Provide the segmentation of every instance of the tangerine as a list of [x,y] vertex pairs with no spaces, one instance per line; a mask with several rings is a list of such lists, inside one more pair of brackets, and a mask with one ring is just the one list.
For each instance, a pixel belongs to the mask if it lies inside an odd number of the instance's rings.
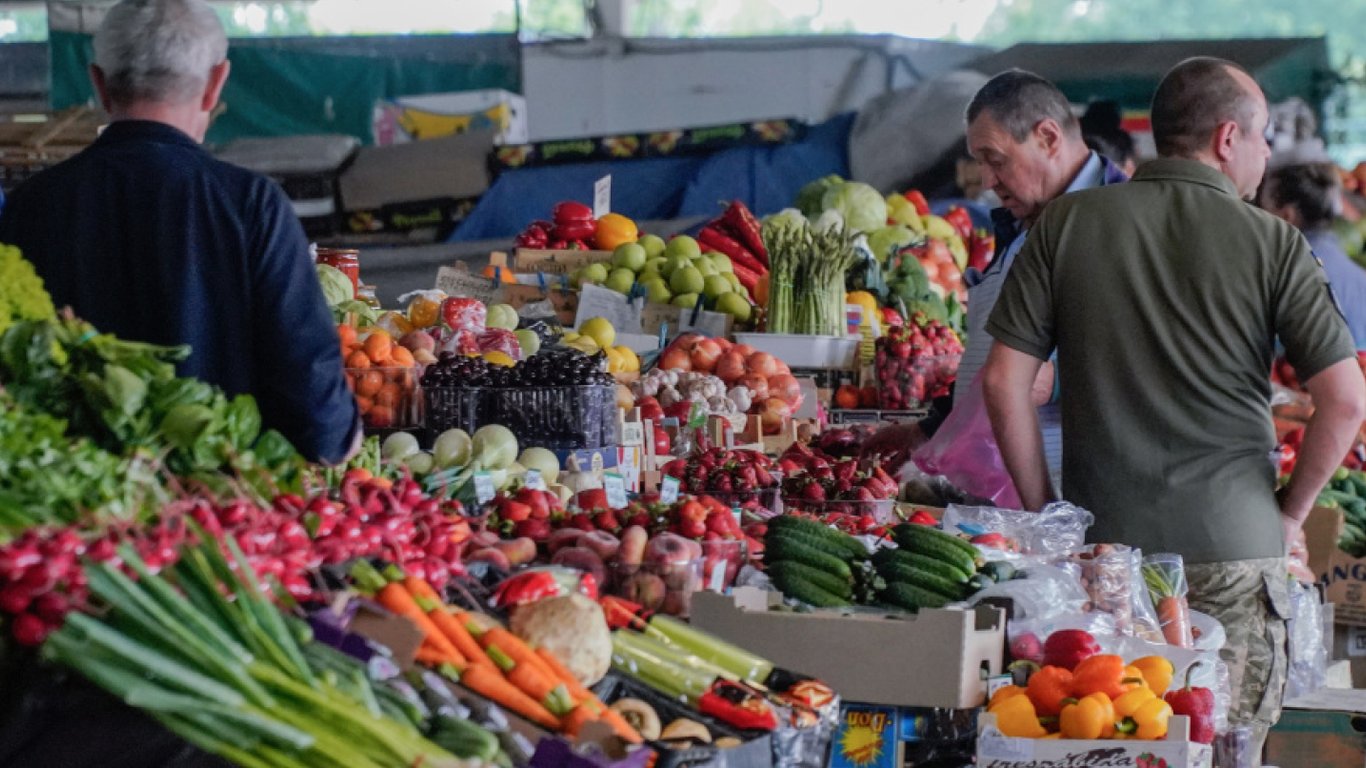
[[393,345],[392,339],[388,333],[377,329],[368,336],[364,343],[364,350],[373,363],[380,364],[388,363],[392,355]]

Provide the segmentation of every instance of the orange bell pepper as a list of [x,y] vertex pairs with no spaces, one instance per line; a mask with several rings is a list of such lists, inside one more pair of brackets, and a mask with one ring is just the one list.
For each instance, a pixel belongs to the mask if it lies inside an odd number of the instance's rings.
[[1090,657],[1079,663],[1073,672],[1072,694],[1079,698],[1098,692],[1103,693],[1111,699],[1117,698],[1143,681],[1141,673],[1130,677],[1126,672],[1126,666],[1121,656],[1110,654],[1099,654]]
[[1040,716],[1057,716],[1061,711],[1063,700],[1072,696],[1073,674],[1063,667],[1045,666],[1030,676],[1026,689],[1026,694]]
[[1063,738],[1091,740],[1112,738],[1115,731],[1115,713],[1112,701],[1104,693],[1096,692],[1082,698],[1065,700],[1059,718],[1059,731]]
[[638,238],[638,229],[636,223],[627,217],[616,213],[608,213],[597,221],[597,228],[594,237],[594,245],[600,250],[613,250],[619,245],[636,242]]

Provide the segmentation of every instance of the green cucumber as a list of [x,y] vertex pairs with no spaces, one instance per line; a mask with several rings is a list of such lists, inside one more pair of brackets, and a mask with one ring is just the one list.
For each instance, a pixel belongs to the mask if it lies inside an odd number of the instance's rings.
[[793,561],[780,561],[770,565],[767,572],[774,584],[786,596],[817,607],[837,607],[849,604],[849,598],[852,593],[852,586],[847,583],[841,583],[832,575]]
[[808,545],[804,539],[794,537],[772,536],[767,538],[763,558],[766,564],[781,561],[796,561],[846,580],[852,579],[853,575],[848,563],[834,555]]
[[795,530],[815,537],[828,544],[824,548],[841,554],[844,559],[867,559],[869,552],[863,544],[847,534],[813,520],[790,515],[780,515],[768,521],[769,532]]
[[993,582],[999,583],[1011,580],[1015,577],[1016,568],[1008,562],[1002,561],[992,561],[986,563],[981,567],[980,572],[985,575],[989,576]]
[[880,600],[893,606],[913,611],[923,608],[941,608],[950,601],[942,596],[914,585],[901,582],[892,582],[879,594]]
[[932,573],[954,583],[965,583],[974,573],[964,572],[959,565],[925,555],[899,549],[887,548],[881,548],[873,556],[873,563],[880,567],[884,564],[890,562],[900,562],[918,569]]
[[944,597],[948,601],[960,600],[964,598],[964,585],[951,582],[927,571],[923,571],[899,562],[890,562],[879,568],[879,572],[889,584],[894,582],[913,585]]
[[[979,554],[973,545],[949,535],[927,527],[912,524],[895,527],[892,532],[899,546],[905,550],[935,558],[952,564],[960,570],[976,573],[978,565]],[[963,547],[970,549],[972,554],[967,553]]]
[[460,759],[488,761],[493,760],[501,748],[498,738],[492,733],[467,719],[459,718],[446,714],[439,714],[433,719],[432,729],[427,736],[431,741]]

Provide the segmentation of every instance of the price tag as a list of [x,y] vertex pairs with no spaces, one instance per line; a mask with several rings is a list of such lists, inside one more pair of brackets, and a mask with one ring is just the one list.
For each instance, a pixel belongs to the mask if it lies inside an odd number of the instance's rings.
[[594,185],[594,197],[593,210],[595,219],[600,218],[610,212],[611,206],[611,185],[612,187],[611,175],[609,174],[596,181]]
[[642,422],[624,422],[621,426],[620,444],[623,446],[638,446],[644,444],[644,431]]
[[606,494],[608,506],[613,509],[621,509],[627,505],[627,498],[624,479],[619,473],[605,473],[603,483]]
[[482,505],[488,502],[494,498],[496,494],[496,489],[490,473],[485,471],[475,473],[473,479],[477,503]]
[[539,470],[535,469],[530,469],[526,472],[524,483],[526,487],[536,490],[546,490],[546,485]]
[[713,592],[724,593],[725,583],[725,575],[727,567],[727,562],[723,559],[718,559],[713,564],[710,572],[708,575],[708,583],[707,590]]
[[1003,674],[994,676],[988,677],[986,681],[988,701],[999,689],[1014,684],[1014,679],[1012,674]]
[[743,524],[743,510],[739,507],[732,507],[731,511],[737,525],[738,526]]
[[673,504],[677,502],[679,496],[680,482],[678,479],[671,476],[665,476],[661,482],[660,491],[660,502],[663,504]]

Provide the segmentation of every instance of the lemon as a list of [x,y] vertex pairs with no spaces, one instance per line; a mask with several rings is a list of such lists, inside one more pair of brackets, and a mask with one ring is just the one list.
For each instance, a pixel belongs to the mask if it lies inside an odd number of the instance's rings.
[[483,359],[492,365],[496,365],[506,367],[512,367],[516,362],[507,354],[500,351],[488,351],[483,354]]
[[613,348],[621,357],[623,364],[623,372],[638,372],[640,368],[640,363],[639,358],[631,348],[623,345],[618,345]]
[[592,338],[598,348],[608,348],[614,344],[616,335],[615,329],[607,319],[600,317],[594,317],[581,324],[578,330],[581,336]]

